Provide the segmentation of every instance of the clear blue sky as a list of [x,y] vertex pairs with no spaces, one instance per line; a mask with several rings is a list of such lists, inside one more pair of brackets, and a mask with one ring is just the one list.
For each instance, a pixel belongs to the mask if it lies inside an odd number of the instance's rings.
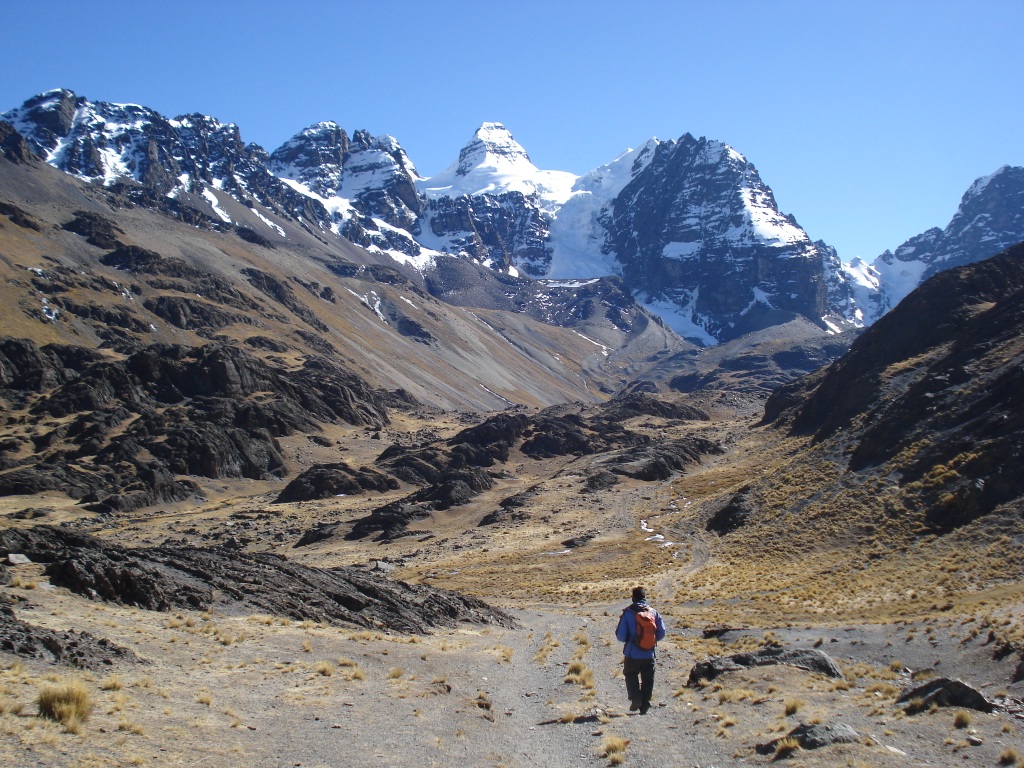
[[757,166],[783,211],[794,214],[810,235],[836,245],[842,258],[873,257],[931,226],[946,226],[968,184],[1004,164],[1024,165],[1024,2],[1020,0],[930,0],[647,2],[643,0],[532,0],[304,2],[5,0],[0,33],[0,111],[52,87],[67,87],[91,99],[145,104],[168,116],[199,111],[239,125],[243,138],[272,150],[307,124],[332,118],[348,129],[395,135],[423,175],[435,174],[451,162],[482,121],[503,121],[540,168],[586,172],[652,136],[669,140],[688,132],[728,142]]

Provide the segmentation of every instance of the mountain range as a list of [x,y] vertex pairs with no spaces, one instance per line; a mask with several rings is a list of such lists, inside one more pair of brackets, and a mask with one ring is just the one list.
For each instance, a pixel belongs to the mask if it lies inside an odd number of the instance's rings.
[[[538,169],[504,125],[484,122],[448,168],[431,178],[422,177],[396,139],[356,130],[351,136],[335,122],[320,122],[301,131],[272,152],[242,141],[239,127],[197,113],[170,119],[142,106],[90,101],[64,89],[42,94],[1,115],[47,163],[139,204],[157,207],[199,227],[248,229],[264,243],[288,240],[287,228],[297,226],[324,243],[340,238],[365,248],[448,302],[480,306],[482,289],[466,270],[481,266],[508,280],[532,278],[531,296],[518,298],[518,310],[542,318],[550,305],[547,288],[614,276],[620,289],[689,341],[707,347],[800,318],[830,333],[872,324],[922,280],[939,270],[983,259],[1024,238],[1024,169],[1007,166],[971,185],[946,230],[932,229],[868,263],[856,258],[845,264],[831,246],[811,240],[792,215],[780,213],[772,192],[749,161],[726,143],[685,134],[675,141],[650,140],[583,176]],[[247,208],[252,227],[228,211],[230,200]],[[452,285],[451,271],[459,272],[458,289]],[[468,263],[455,268],[448,256]]]

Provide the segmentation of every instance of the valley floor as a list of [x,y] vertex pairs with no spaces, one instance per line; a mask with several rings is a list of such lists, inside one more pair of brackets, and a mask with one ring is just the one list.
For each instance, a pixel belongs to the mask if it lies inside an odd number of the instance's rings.
[[[17,611],[28,622],[54,628],[72,626],[132,647],[145,661],[82,674],[96,703],[94,713],[76,734],[34,716],[37,687],[70,672],[5,655],[0,763],[29,766],[77,765],[340,766],[374,761],[393,766],[453,765],[504,766],[607,765],[609,745],[625,739],[628,766],[767,764],[773,757],[756,754],[753,746],[780,737],[801,722],[846,723],[862,736],[858,743],[799,753],[792,765],[948,765],[966,758],[976,765],[997,765],[1001,755],[1024,752],[1024,721],[1010,714],[970,712],[968,725],[956,727],[954,709],[907,715],[893,701],[914,670],[920,671],[938,659],[971,679],[971,663],[987,657],[983,636],[969,640],[971,627],[951,623],[906,627],[885,626],[811,627],[736,632],[708,641],[697,630],[680,629],[682,616],[668,616],[673,632],[660,651],[655,707],[644,717],[628,711],[613,632],[619,606],[516,610],[520,628],[472,627],[411,638],[285,622],[266,616],[230,617],[184,613],[171,615],[86,603],[39,580],[35,588],[17,590],[29,602]],[[684,687],[693,662],[709,653],[756,648],[767,636],[796,648],[820,644],[842,664],[848,680],[840,683],[790,667],[768,667],[725,675],[702,689]],[[564,682],[575,669],[577,682]]]
[[[513,465],[499,487],[470,504],[413,524],[413,535],[386,544],[336,539],[294,549],[298,535],[316,523],[351,521],[382,500],[354,498],[271,506],[274,489],[247,483],[222,483],[199,505],[171,505],[88,526],[104,538],[141,545],[173,540],[205,546],[234,537],[247,546],[271,548],[309,566],[374,561],[400,578],[469,592],[512,612],[520,627],[470,626],[419,636],[388,635],[259,615],[153,612],[93,602],[49,585],[37,563],[12,566],[13,585],[1,588],[20,619],[44,628],[81,630],[130,648],[142,659],[84,672],[0,652],[0,764],[24,766],[340,766],[370,763],[399,766],[552,766],[585,765],[684,766],[766,765],[774,758],[754,750],[802,723],[849,724],[860,736],[855,743],[793,753],[791,766],[1017,765],[1024,760],[1024,712],[1004,709],[993,714],[944,708],[909,715],[895,700],[903,689],[933,675],[960,677],[991,697],[1024,697],[1020,683],[1010,684],[1017,656],[996,654],[993,639],[1024,602],[1019,578],[1009,578],[949,596],[955,607],[943,611],[927,597],[842,603],[816,594],[799,579],[838,566],[833,554],[795,555],[789,563],[797,585],[751,560],[750,570],[690,513],[705,498],[733,493],[785,451],[753,443],[755,407],[734,407],[731,419],[677,428],[713,435],[728,451],[677,478],[654,483],[625,482],[601,494],[580,493],[587,456]],[[656,705],[645,717],[628,711],[613,628],[631,586],[643,582],[671,629],[659,652]],[[685,687],[696,660],[779,644],[791,649],[817,647],[837,660],[846,677],[837,681],[782,665],[726,674],[703,686]],[[35,715],[38,690],[66,677],[84,679],[95,706],[92,715],[75,733]],[[524,523],[505,526],[477,526],[499,499],[532,487],[540,488]],[[367,463],[387,444],[351,429],[334,436],[353,465]],[[9,505],[52,506],[46,522],[75,521],[72,503],[55,498],[3,500]],[[829,588],[838,594],[867,583],[859,566],[836,572]],[[298,464],[320,461],[316,447],[299,438],[286,446]],[[384,439],[410,439],[422,425],[398,422]],[[592,532],[593,539],[568,547],[563,540]],[[460,426],[433,424],[441,436]]]

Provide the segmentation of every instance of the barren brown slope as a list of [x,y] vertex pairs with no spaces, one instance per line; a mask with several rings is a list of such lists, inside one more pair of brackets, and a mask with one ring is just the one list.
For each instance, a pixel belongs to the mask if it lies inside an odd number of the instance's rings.
[[[124,351],[144,344],[166,342],[192,345],[221,340],[293,360],[310,353],[328,354],[380,388],[403,388],[426,405],[488,410],[514,403],[535,406],[576,399],[595,400],[624,381],[623,365],[678,347],[682,342],[656,325],[632,338],[599,316],[585,326],[587,337],[519,315],[455,308],[432,297],[398,264],[352,245],[329,233],[318,233],[257,206],[250,210],[225,197],[220,203],[236,225],[226,226],[196,209],[184,208],[200,227],[122,201],[40,163],[14,163],[0,157],[0,200],[27,215],[30,226],[20,226],[6,216],[0,229],[5,335]],[[118,244],[143,248],[186,267],[175,275],[134,273],[99,263]],[[82,218],[81,212],[98,219],[113,241],[102,242],[80,225],[62,229]],[[625,362],[607,365],[602,345],[615,349],[636,344],[637,354],[619,353]]]

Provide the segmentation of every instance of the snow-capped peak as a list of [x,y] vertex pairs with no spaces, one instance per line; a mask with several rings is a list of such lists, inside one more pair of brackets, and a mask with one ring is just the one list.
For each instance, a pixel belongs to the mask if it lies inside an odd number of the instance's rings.
[[539,170],[531,161],[526,151],[513,137],[503,124],[495,122],[484,122],[462,149],[458,160],[439,174],[423,181],[419,186],[429,198],[456,197],[463,195],[500,194],[507,192],[519,192],[525,195],[538,195],[545,209],[556,207],[566,200],[577,177],[569,172]]
[[528,172],[534,172],[538,170],[533,164],[526,151],[514,138],[502,123],[495,122],[484,122],[476,132],[470,142],[460,151],[460,156],[454,172],[459,176],[467,176],[480,166],[498,169],[521,169]]

